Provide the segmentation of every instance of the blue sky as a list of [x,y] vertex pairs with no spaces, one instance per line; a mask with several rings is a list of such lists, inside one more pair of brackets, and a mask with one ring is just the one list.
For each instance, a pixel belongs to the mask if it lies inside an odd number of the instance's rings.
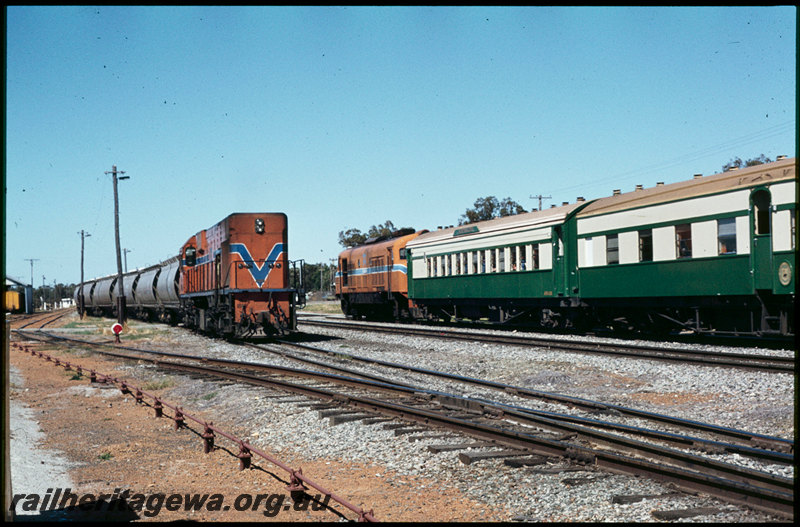
[[529,211],[539,204],[531,195],[553,196],[543,205],[608,196],[616,187],[624,191],[716,172],[732,158],[796,156],[796,7],[624,7],[495,7],[31,7],[11,6],[6,9],[5,263],[7,275],[30,282],[32,258],[35,285],[80,281],[80,230],[87,230],[85,276],[92,277],[116,273],[111,169],[114,164],[131,178],[120,182],[120,232],[129,270],[172,257],[190,236],[235,212],[285,212],[289,217],[289,258],[325,263],[339,254],[338,233],[351,227],[366,230],[389,219],[398,227],[428,228],[454,224],[479,196],[511,197]]

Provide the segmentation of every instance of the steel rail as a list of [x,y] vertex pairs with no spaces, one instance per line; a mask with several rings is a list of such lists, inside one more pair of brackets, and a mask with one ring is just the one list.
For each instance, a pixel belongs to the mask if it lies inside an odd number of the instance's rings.
[[784,357],[772,355],[754,355],[726,352],[700,352],[654,346],[619,343],[594,343],[570,341],[561,341],[554,339],[524,336],[497,335],[489,333],[466,333],[454,331],[430,330],[418,328],[402,328],[372,324],[310,320],[304,320],[302,324],[324,327],[334,327],[340,329],[371,330],[385,333],[404,334],[451,340],[469,340],[523,346],[533,346],[562,351],[621,356],[629,358],[656,360],[690,362],[700,365],[738,367],[781,373],[790,373],[794,371],[795,363],[794,357]]
[[[653,456],[660,460],[669,460],[673,475],[665,479],[683,482],[691,488],[739,503],[762,507],[771,512],[786,513],[786,503],[793,504],[793,492],[781,490],[793,488],[790,480],[699,457],[670,449],[593,431],[589,432],[582,432],[596,441],[611,442],[614,446],[635,450],[637,454]],[[299,385],[283,381],[214,370],[197,366],[153,361],[161,366],[172,367],[258,385],[273,387],[277,386],[290,392],[343,403],[370,411],[421,423],[427,426],[438,425],[480,438],[519,448],[531,449],[536,453],[565,457],[564,451],[568,449],[595,460],[622,459],[619,454],[584,447],[450,417],[428,410],[407,407],[395,403],[351,395],[343,395],[318,388]],[[315,376],[331,379],[341,376],[316,372],[303,372],[303,376]],[[712,491],[707,478],[714,478],[717,486],[722,485],[721,490]],[[368,381],[347,379],[345,384],[372,383]],[[753,504],[753,496],[760,496],[759,500],[771,505]],[[407,389],[392,385],[383,389],[402,391]],[[749,484],[754,479],[758,480],[761,485]],[[703,473],[696,473],[696,468],[701,468]],[[662,473],[667,465],[660,465]],[[660,479],[666,477],[659,471]],[[289,370],[280,366],[281,371]],[[202,358],[203,363],[209,360]]]
[[397,363],[353,355],[288,341],[279,341],[283,344],[320,353],[347,358],[361,362],[380,365],[490,388],[523,397],[529,397],[594,411],[613,411],[633,417],[711,433],[749,443],[758,448],[768,448],[783,452],[793,452],[794,440],[760,434],[656,413],[577,397],[530,389],[489,380],[481,379]]
[[[487,411],[491,413],[516,412],[516,419],[541,417],[551,423],[558,421],[580,424],[648,437],[690,448],[718,452],[736,453],[774,463],[793,464],[794,454],[790,453],[694,437],[588,418],[531,409],[494,401],[458,396],[390,380],[378,376],[366,375],[339,367],[264,348],[258,345],[249,345],[295,360],[312,363],[317,366],[330,368],[336,371],[362,377],[378,384],[369,384],[369,388],[400,392],[406,395],[424,394],[463,408],[476,404],[480,406],[478,411]],[[273,365],[216,358],[201,357],[99,343],[55,335],[45,332],[39,332],[49,338],[90,345],[109,347],[145,354],[184,360],[200,361],[205,364],[215,364],[226,367],[242,368],[279,374],[287,374],[304,377],[318,378],[317,372]],[[365,387],[357,379],[340,375],[332,377],[320,373],[323,377],[319,380],[336,382],[356,387]],[[771,436],[761,436],[758,442],[773,446],[781,441],[794,442]],[[671,420],[669,424],[677,422],[685,428],[696,422],[655,414]],[[129,355],[103,350],[101,353],[129,360]],[[755,434],[737,430],[751,439]],[[716,425],[701,424],[704,431]],[[158,363],[152,359],[143,359]]]
[[31,315],[32,320],[22,325],[18,328],[14,330],[22,329],[37,323],[44,323],[38,328],[40,329],[50,324],[72,312],[72,308],[65,308],[58,312],[42,313]]
[[[763,461],[784,464],[794,464],[794,453],[779,452],[757,448],[747,445],[735,444],[638,427],[583,417],[531,409],[494,401],[489,401],[478,398],[469,398],[485,404],[486,408],[493,407],[490,411],[502,411],[507,409],[552,419],[639,435],[679,445],[688,448],[692,448],[713,453],[734,453],[759,459]],[[279,350],[274,350],[264,346],[243,342],[242,345],[255,348],[273,353],[285,358],[322,367],[327,367],[339,372],[359,376],[359,372],[298,356]],[[375,376],[368,376],[375,379],[415,389],[419,392],[441,394],[421,387],[416,387]]]
[[[84,370],[89,371],[91,382],[110,382],[119,386],[123,394],[133,394],[137,403],[142,403],[145,397],[152,399],[156,417],[163,417],[163,407],[171,408],[176,413],[173,417],[176,430],[185,425],[187,419],[204,427],[204,432],[200,434],[204,442],[204,451],[207,455],[213,450],[215,433],[239,445],[240,451],[236,456],[239,460],[239,470],[249,468],[253,453],[284,470],[290,477],[290,483],[287,487],[293,499],[298,500],[306,489],[303,484],[310,486],[357,514],[360,521],[377,521],[372,510],[367,511],[354,505],[342,497],[323,487],[303,474],[301,469],[294,469],[264,451],[216,426],[212,422],[201,419],[186,412],[179,406],[170,404],[157,396],[145,391],[130,383],[111,376],[99,373],[92,369],[87,369],[67,361],[63,361],[48,354],[29,350],[22,346],[17,346],[22,350],[68,370],[74,367],[81,376]],[[170,364],[170,366],[208,374],[208,368],[200,368],[187,365],[178,365]],[[238,378],[231,375],[232,380]]]
[[[736,453],[774,463],[791,464],[795,461],[793,453],[777,452],[765,449],[676,434],[582,417],[536,410],[499,402],[453,395],[421,387],[400,383],[377,376],[366,375],[339,367],[250,344],[249,346],[279,354],[283,357],[333,369],[338,372],[363,377],[378,384],[369,384],[369,388],[387,391],[399,391],[405,395],[426,395],[455,406],[464,408],[474,404],[479,405],[478,411],[499,414],[506,412],[516,412],[516,419],[528,419],[543,418],[552,424],[556,421],[568,422],[648,437],[690,448],[718,452]],[[216,364],[222,366],[314,378],[322,375],[321,381],[331,381],[356,387],[365,387],[357,379],[340,375],[329,377],[324,374],[280,366],[215,358],[201,357],[99,343],[55,335],[45,332],[38,332],[50,338],[88,345],[109,347],[145,354],[184,360],[200,361],[205,364]],[[772,447],[780,441],[792,441],[770,436],[762,436],[758,441]],[[684,428],[695,422],[667,416],[662,417],[678,421]],[[129,355],[108,351],[100,351],[105,354],[129,360]],[[751,439],[756,434],[738,430]],[[705,427],[715,426],[699,423]],[[158,363],[152,359],[143,359]]]

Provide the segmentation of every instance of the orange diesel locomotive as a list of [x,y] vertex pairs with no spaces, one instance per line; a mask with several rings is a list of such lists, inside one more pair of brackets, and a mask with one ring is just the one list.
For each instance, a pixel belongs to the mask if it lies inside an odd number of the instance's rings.
[[359,318],[367,315],[378,318],[398,319],[409,317],[409,305],[406,252],[405,247],[407,243],[427,230],[416,232],[412,229],[402,229],[387,237],[370,238],[362,245],[347,249],[339,255],[338,268],[335,279],[335,290],[343,311],[346,315]]
[[290,268],[287,249],[287,216],[282,213],[234,213],[215,225],[192,236],[181,248],[180,287],[181,310],[185,324],[209,333],[237,337],[251,335],[260,329],[267,334],[282,334],[296,329],[295,290],[290,287]]

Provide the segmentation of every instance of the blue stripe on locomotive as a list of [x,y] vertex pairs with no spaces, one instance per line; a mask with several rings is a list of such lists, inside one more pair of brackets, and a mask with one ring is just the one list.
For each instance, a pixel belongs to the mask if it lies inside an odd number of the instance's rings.
[[[381,266],[355,269],[347,272],[349,276],[364,276],[373,274],[384,273],[388,271],[395,272],[400,272],[407,275],[407,266],[399,264],[395,264],[391,266]],[[341,277],[341,272],[337,271],[334,277]]]
[[245,244],[241,243],[231,243],[229,252],[238,254],[245,263],[252,264],[252,267],[248,268],[251,275],[260,288],[268,277],[275,263],[283,252],[285,246],[281,243],[275,244],[269,254],[265,262],[260,267],[256,264]]

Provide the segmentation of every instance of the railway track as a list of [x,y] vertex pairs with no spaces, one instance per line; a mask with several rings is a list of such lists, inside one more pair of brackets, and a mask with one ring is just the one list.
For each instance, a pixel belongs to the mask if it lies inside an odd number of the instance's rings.
[[522,335],[516,336],[498,334],[494,332],[466,332],[443,328],[431,329],[416,327],[400,327],[387,324],[320,320],[304,317],[298,326],[321,327],[378,332],[392,334],[496,344],[503,344],[576,353],[583,353],[639,359],[679,362],[702,366],[732,367],[779,373],[793,373],[795,368],[795,356],[771,354],[754,354],[731,352],[708,351],[699,349],[671,348],[641,344],[588,342],[584,340],[563,340]]
[[[757,439],[775,450],[753,446],[753,434],[728,430],[749,437],[745,440],[710,440],[585,418],[540,412],[522,407],[435,391],[373,375],[369,378],[337,365],[317,363],[316,367],[333,367],[339,371],[332,373],[184,355],[102,344],[116,350],[102,352],[121,358],[152,361],[162,367],[177,368],[194,373],[270,387],[322,401],[320,410],[334,412],[341,419],[373,419],[379,416],[388,417],[425,428],[431,427],[467,436],[486,444],[504,447],[505,452],[486,454],[495,457],[527,458],[538,457],[567,459],[616,472],[648,475],[664,481],[671,481],[684,490],[700,492],[784,516],[793,514],[793,493],[791,480],[643,440],[648,439],[701,450],[736,453],[762,459],[769,463],[793,463],[793,442],[762,436]],[[82,345],[98,343],[24,331],[25,336],[48,339],[55,338]],[[593,401],[579,400],[582,405],[597,409]],[[288,351],[271,351],[289,357]]]
[[70,314],[74,313],[74,308],[65,308],[60,310],[51,312],[45,312],[35,313],[31,315],[23,315],[12,321],[14,325],[18,329],[23,329],[36,324],[39,324],[39,329],[43,328]]

